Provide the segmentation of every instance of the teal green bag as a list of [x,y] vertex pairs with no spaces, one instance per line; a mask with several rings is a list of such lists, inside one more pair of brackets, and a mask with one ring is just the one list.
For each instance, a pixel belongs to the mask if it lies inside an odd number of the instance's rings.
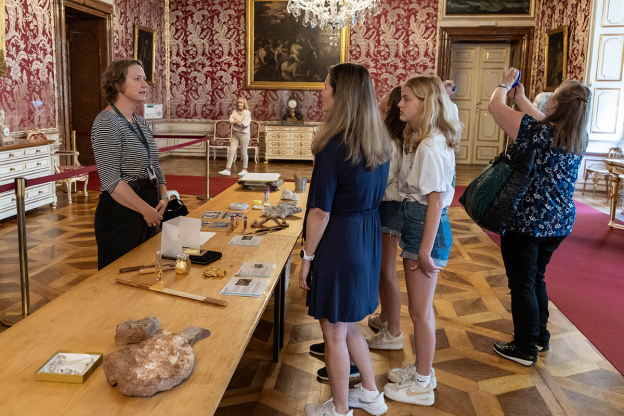
[[502,153],[492,160],[488,166],[469,184],[459,200],[466,210],[467,214],[481,227],[498,234],[503,235],[509,225],[529,187],[535,178],[535,173],[533,169],[533,152],[525,153],[519,150],[513,144]]

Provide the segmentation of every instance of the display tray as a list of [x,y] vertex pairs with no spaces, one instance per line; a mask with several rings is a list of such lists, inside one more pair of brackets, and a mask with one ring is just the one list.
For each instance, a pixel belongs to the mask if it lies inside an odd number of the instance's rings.
[[93,372],[98,365],[103,361],[103,354],[96,352],[76,352],[65,350],[59,350],[36,371],[35,379],[39,381],[56,382],[80,384],[84,383]]

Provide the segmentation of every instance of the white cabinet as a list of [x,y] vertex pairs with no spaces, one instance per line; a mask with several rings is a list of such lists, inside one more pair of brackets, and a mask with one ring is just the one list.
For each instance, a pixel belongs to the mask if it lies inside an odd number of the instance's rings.
[[265,164],[270,160],[282,159],[283,160],[315,160],[311,150],[311,144],[318,128],[317,126],[301,125],[266,125],[265,130],[265,141],[266,145]]
[[[54,167],[52,161],[52,141],[47,141],[40,144],[20,140],[20,144],[0,146],[0,185],[13,182],[15,177],[22,177],[29,179],[50,175],[54,173]],[[26,210],[28,210],[48,204],[56,204],[55,183],[51,182],[32,186],[27,186],[25,198]],[[0,193],[0,220],[16,214],[15,190]]]

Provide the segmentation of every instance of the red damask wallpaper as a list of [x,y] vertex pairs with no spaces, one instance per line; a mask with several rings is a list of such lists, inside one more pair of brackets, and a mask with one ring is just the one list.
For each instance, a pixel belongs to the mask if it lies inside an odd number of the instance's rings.
[[[157,41],[155,59],[156,64],[154,85],[148,88],[147,103],[162,103],[166,108],[166,80],[165,31],[165,0],[114,0],[113,5],[114,34],[113,38],[115,59],[132,58],[134,50],[134,25],[138,24],[156,31]],[[138,107],[137,113],[142,115],[142,107]]]
[[6,62],[9,78],[0,78],[0,108],[5,114],[5,122],[14,132],[40,128],[56,128],[54,81],[54,71],[52,53],[51,0],[6,0],[5,6]]
[[[209,2],[201,0],[170,0],[171,41],[171,91],[170,114],[172,119],[212,119],[227,118],[239,93],[248,99],[254,120],[280,120],[290,91],[260,90],[245,90],[245,1],[218,0]],[[350,61],[365,65],[371,72],[379,96],[412,74],[434,73],[438,0],[389,0],[382,3],[383,12],[375,18],[373,22],[351,30]],[[300,101],[300,108],[306,121],[320,121],[322,117],[319,91],[293,91]]]
[[536,11],[535,44],[530,98],[543,91],[545,33],[564,24],[568,26],[569,39],[568,60],[568,79],[584,81],[584,76],[591,9],[591,0],[563,0],[559,1],[545,0],[538,0]]

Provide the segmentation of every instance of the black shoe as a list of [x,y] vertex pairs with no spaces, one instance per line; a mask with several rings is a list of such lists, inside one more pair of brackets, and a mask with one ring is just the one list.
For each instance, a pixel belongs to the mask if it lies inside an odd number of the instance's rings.
[[526,366],[531,366],[537,363],[537,356],[530,355],[519,351],[513,341],[509,343],[495,342],[493,346],[495,352],[501,356],[512,361],[519,363]]
[[310,347],[310,353],[314,355],[320,356],[324,356],[325,343],[323,341],[322,343],[312,344]]
[[[360,378],[360,374],[358,369],[355,365],[351,365],[350,367],[350,371],[349,378],[352,379]],[[328,380],[328,375],[326,367],[323,367],[317,371],[317,376],[322,380]]]
[[540,352],[544,352],[549,351],[549,341],[545,341],[547,342],[539,343],[537,345],[537,351]]

